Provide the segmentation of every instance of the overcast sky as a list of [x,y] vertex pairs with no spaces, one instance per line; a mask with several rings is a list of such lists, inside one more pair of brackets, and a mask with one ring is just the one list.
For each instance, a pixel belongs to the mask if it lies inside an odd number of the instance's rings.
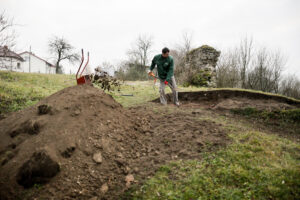
[[[49,60],[50,58],[47,45],[49,38],[54,35],[66,37],[77,49],[83,48],[90,51],[92,68],[104,61],[117,63],[126,57],[126,52],[139,34],[148,34],[153,36],[155,44],[153,49],[155,54],[159,53],[164,46],[172,47],[180,41],[182,32],[187,31],[193,32],[193,41],[196,46],[207,44],[221,50],[237,45],[241,39],[247,35],[253,36],[256,45],[264,45],[271,49],[280,49],[288,57],[287,72],[300,76],[300,0],[147,0],[25,0],[0,0],[0,11],[5,10],[7,15],[15,18],[15,22],[21,25],[16,28],[19,35],[17,47],[20,51],[29,50],[30,45],[34,53]],[[67,73],[71,68],[74,72],[77,67],[65,64]]]

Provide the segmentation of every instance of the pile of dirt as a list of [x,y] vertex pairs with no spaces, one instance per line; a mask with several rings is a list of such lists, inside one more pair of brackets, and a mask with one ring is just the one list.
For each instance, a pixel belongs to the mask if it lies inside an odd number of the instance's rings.
[[[148,177],[154,174],[159,167],[171,160],[201,158],[200,152],[223,146],[229,141],[221,125],[208,121],[198,121],[197,112],[188,112],[178,109],[171,113],[163,107],[154,103],[149,107],[137,107],[126,110],[109,95],[98,89],[88,85],[82,85],[67,88],[56,93],[41,101],[36,105],[18,112],[12,113],[0,122],[0,199],[108,199],[117,199],[134,184],[141,184]],[[159,113],[155,112],[155,106],[159,109]]]
[[[209,91],[185,92],[179,92],[178,96],[182,104],[189,104],[189,106],[192,104],[201,105],[202,107],[206,107],[217,110],[228,110],[238,108],[254,107],[260,110],[277,110],[299,108],[300,106],[300,101],[289,98],[282,96],[268,94],[256,92],[237,90],[213,90]],[[168,101],[171,101],[171,94],[167,94]],[[159,102],[159,99],[155,99],[154,102]]]
[[135,155],[139,145],[133,141],[143,131],[141,127],[136,125],[137,121],[127,114],[120,104],[116,103],[113,98],[102,91],[91,86],[86,85],[67,88],[41,101],[37,105],[11,115],[0,121],[0,170],[0,199],[30,198],[31,194],[23,188],[31,188],[47,182],[50,183],[34,192],[36,196],[43,197],[54,195],[58,199],[75,197],[80,198],[92,196],[95,191],[100,190],[102,184],[106,184],[111,187],[125,188],[125,176],[124,172],[126,165],[124,160]]

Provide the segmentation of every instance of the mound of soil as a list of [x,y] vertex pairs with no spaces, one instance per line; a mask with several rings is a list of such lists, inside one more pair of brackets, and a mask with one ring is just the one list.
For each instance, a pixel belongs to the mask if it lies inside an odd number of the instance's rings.
[[[300,106],[300,101],[285,97],[281,96],[265,94],[266,93],[260,93],[248,91],[236,90],[212,90],[210,91],[184,92],[179,92],[178,96],[181,102],[181,103],[190,105],[194,103],[195,104],[200,105],[214,109],[221,110],[228,110],[236,108],[254,107],[258,109],[275,110],[299,108]],[[167,94],[168,101],[171,101],[171,94]],[[159,99],[155,99],[154,102],[159,102]]]
[[168,161],[180,159],[200,158],[199,152],[225,145],[228,141],[226,134],[223,130],[221,125],[208,121],[200,121],[195,117],[195,113],[187,113],[179,109],[171,113],[163,107],[154,104],[150,109],[146,107],[133,108],[126,110],[109,95],[98,89],[88,85],[81,85],[67,88],[56,93],[41,101],[36,105],[24,110],[13,113],[0,121],[0,199],[91,199],[117,199],[133,184],[140,184],[149,176],[154,174],[157,168]]
[[[0,150],[1,160],[0,183],[0,199],[12,199],[25,196],[23,187],[30,187],[47,182],[53,177],[49,184],[38,191],[36,195],[41,197],[53,194],[59,199],[67,197],[80,197],[79,192],[83,195],[90,196],[92,192],[100,188],[102,183],[108,183],[109,187],[119,186],[125,188],[124,174],[120,169],[121,161],[116,161],[119,157],[120,151],[127,158],[132,157],[139,145],[134,143],[132,138],[136,138],[142,130],[136,126],[136,120],[131,118],[113,98],[102,91],[91,86],[86,85],[67,88],[41,101],[37,105],[11,115],[0,121]],[[102,164],[97,163],[92,159],[94,153],[102,153]],[[88,186],[90,191],[86,192]],[[134,144],[134,148],[130,147]]]

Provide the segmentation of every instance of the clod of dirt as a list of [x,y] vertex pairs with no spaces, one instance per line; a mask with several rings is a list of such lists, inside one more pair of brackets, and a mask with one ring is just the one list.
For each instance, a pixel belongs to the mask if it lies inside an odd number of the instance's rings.
[[130,174],[125,177],[126,187],[130,187],[131,184],[134,180],[134,176],[131,174]]
[[31,187],[35,184],[45,183],[47,182],[59,172],[60,168],[58,164],[58,163],[51,159],[49,155],[48,156],[46,152],[43,151],[39,151],[41,152],[35,152],[29,160],[25,162],[19,170],[17,176],[17,182],[25,188],[27,188]]
[[39,133],[42,126],[40,122],[36,120],[29,119],[23,123],[18,127],[17,128],[12,130],[9,134],[12,138],[20,134],[21,133],[27,133],[31,135],[37,134]]
[[65,158],[70,158],[75,150],[75,146],[73,146],[66,148],[62,153],[61,151],[61,155]]
[[40,122],[35,120],[28,120],[28,121],[24,123],[24,131],[29,134],[33,135],[34,134],[38,134],[40,130],[41,126]]
[[193,112],[191,113],[196,115],[197,114],[201,114],[201,110],[200,109],[196,109],[192,111]]
[[99,151],[97,154],[96,152],[93,156],[93,160],[98,164],[101,164],[102,162],[102,155]]
[[15,129],[17,130],[14,130],[9,133],[10,137],[12,137],[12,138],[20,134],[20,130],[19,129]]
[[38,107],[38,114],[40,115],[47,114],[51,112],[51,106],[44,104],[40,105]]
[[76,116],[80,115],[81,112],[80,109],[76,109],[71,115],[72,116]]
[[0,120],[5,119],[5,115],[4,114],[0,114]]
[[15,156],[15,153],[11,151],[7,151],[3,154],[5,155],[2,157],[0,162],[2,166],[3,165],[7,163],[7,162]]
[[109,187],[108,187],[107,183],[105,183],[101,186],[100,190],[102,194],[104,194],[108,191]]
[[138,167],[134,167],[133,171],[136,173],[140,172],[139,171],[139,168]]
[[204,142],[202,141],[204,140],[198,139],[197,138],[196,142],[199,147],[201,147],[205,146]]
[[115,161],[119,167],[124,166],[127,164],[125,160],[121,158],[117,158],[116,160],[115,158]]

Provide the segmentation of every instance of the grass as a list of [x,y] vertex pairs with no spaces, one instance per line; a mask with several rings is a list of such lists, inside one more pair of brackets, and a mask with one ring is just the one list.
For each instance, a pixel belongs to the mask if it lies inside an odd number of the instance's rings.
[[25,73],[21,73],[4,71],[0,71],[0,114],[6,113],[19,110],[35,104],[40,100],[66,87],[76,84],[74,76],[68,75],[55,75],[45,74]]
[[259,110],[255,108],[249,107],[245,108],[240,108],[232,109],[231,111],[232,113],[242,115],[248,117],[262,119],[266,121],[271,119],[274,120],[279,120],[283,122],[292,123],[299,123],[300,125],[300,110],[299,108],[286,110],[275,110],[271,111],[263,110]]
[[[152,81],[129,81],[124,83],[121,87],[121,88],[120,92],[116,91],[107,92],[112,95],[116,101],[120,103],[125,107],[135,106],[143,104],[147,102],[155,99],[159,97],[159,86],[157,83],[154,87],[154,82]],[[205,90],[205,88],[197,87],[180,87],[179,90],[182,91],[194,91]],[[166,86],[166,93],[171,92],[170,88]],[[134,95],[132,96],[121,96],[123,95]]]
[[276,136],[250,130],[241,132],[239,128],[233,125],[228,129],[232,132],[228,135],[233,141],[229,146],[214,153],[203,153],[203,160],[178,161],[173,162],[161,167],[155,175],[147,181],[142,187],[138,188],[131,193],[133,199],[145,199],[149,200],[164,199],[177,200],[181,199],[185,200],[226,199],[300,199],[300,168],[299,164],[300,154],[300,145],[289,140],[280,138]]

